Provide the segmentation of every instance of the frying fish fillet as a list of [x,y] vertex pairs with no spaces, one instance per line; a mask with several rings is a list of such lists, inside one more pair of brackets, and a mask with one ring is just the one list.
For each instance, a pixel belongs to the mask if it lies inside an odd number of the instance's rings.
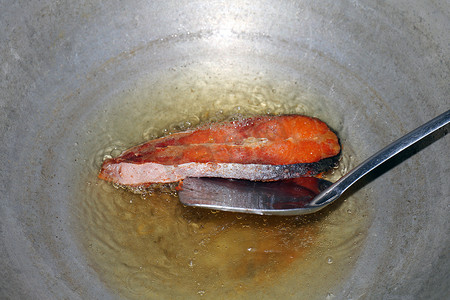
[[323,122],[315,118],[298,115],[285,115],[281,116],[265,116],[250,118],[232,122],[214,123],[191,130],[172,134],[128,149],[119,156],[105,161],[99,174],[99,178],[121,185],[136,187],[149,185],[153,183],[165,183],[179,181],[187,177],[216,177],[266,181],[316,175],[333,167],[337,161],[341,150],[338,138],[334,132]]

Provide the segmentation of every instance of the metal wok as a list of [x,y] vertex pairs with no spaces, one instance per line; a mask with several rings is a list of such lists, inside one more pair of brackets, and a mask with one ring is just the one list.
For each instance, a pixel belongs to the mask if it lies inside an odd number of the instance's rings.
[[[87,149],[96,143],[96,120],[120,117],[110,101],[131,90],[160,94],[161,103],[150,102],[148,115],[168,115],[166,123],[172,122],[170,111],[181,110],[189,117],[194,109],[225,109],[230,101],[244,105],[242,98],[229,96],[243,92],[253,95],[255,109],[264,102],[266,92],[279,93],[300,111],[313,107],[318,116],[328,117],[330,124],[339,131],[345,143],[352,146],[356,160],[449,108],[450,40],[449,5],[444,1],[411,1],[377,2],[365,1],[102,1],[3,1],[0,5],[0,187],[1,197],[0,222],[0,295],[2,299],[108,299],[121,297],[100,279],[75,235],[80,234],[80,221],[73,212],[78,206],[77,175],[94,169]],[[337,299],[442,299],[450,295],[449,183],[449,139],[441,132],[408,156],[385,167],[383,176],[367,179],[368,196],[357,189],[354,194],[367,206],[371,216],[364,244],[352,269],[333,292]],[[293,92],[297,87],[327,102],[325,108]],[[186,97],[177,98],[163,95],[175,81]],[[275,111],[284,105],[280,101],[267,109]],[[125,110],[134,103],[125,102],[117,104]],[[214,102],[197,103],[209,95]],[[143,121],[133,116],[129,122]]]

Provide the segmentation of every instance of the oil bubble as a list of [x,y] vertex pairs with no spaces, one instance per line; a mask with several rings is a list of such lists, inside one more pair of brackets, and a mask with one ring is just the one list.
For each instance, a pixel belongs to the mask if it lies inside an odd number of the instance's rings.
[[149,278],[147,274],[141,271],[137,271],[128,275],[127,282],[127,286],[131,293],[137,295],[144,295],[150,290],[147,286],[148,281],[149,283]]
[[328,293],[326,297],[326,300],[330,300],[336,298],[336,296],[332,293]]

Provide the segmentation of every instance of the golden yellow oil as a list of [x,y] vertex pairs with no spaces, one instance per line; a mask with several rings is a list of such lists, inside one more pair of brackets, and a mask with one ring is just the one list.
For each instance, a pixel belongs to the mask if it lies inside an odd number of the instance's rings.
[[[363,244],[370,219],[364,199],[347,198],[314,215],[291,217],[272,217],[220,212],[184,207],[170,190],[138,195],[114,187],[96,177],[102,162],[105,158],[118,155],[127,148],[147,140],[204,123],[263,114],[305,114],[319,117],[331,125],[338,133],[344,125],[328,105],[326,100],[304,90],[294,82],[266,82],[263,77],[224,81],[210,76],[203,80],[192,81],[174,80],[157,82],[150,86],[124,92],[99,111],[91,126],[91,140],[84,142],[88,166],[79,183],[79,208],[75,214],[80,225],[79,236],[91,266],[105,285],[120,296],[131,299],[322,299],[333,296],[340,289],[340,284],[350,272]],[[339,168],[327,175],[333,181],[353,165],[350,157],[356,154],[344,142],[343,157]]]

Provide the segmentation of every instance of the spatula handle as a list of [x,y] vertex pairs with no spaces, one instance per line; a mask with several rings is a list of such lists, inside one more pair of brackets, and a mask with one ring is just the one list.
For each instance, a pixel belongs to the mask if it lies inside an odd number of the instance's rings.
[[447,111],[424,124],[402,137],[393,142],[367,159],[362,163],[353,169],[316,197],[314,201],[309,205],[314,206],[323,206],[328,204],[338,197],[352,185],[357,181],[370,172],[385,162],[439,129],[450,123],[450,110]]

